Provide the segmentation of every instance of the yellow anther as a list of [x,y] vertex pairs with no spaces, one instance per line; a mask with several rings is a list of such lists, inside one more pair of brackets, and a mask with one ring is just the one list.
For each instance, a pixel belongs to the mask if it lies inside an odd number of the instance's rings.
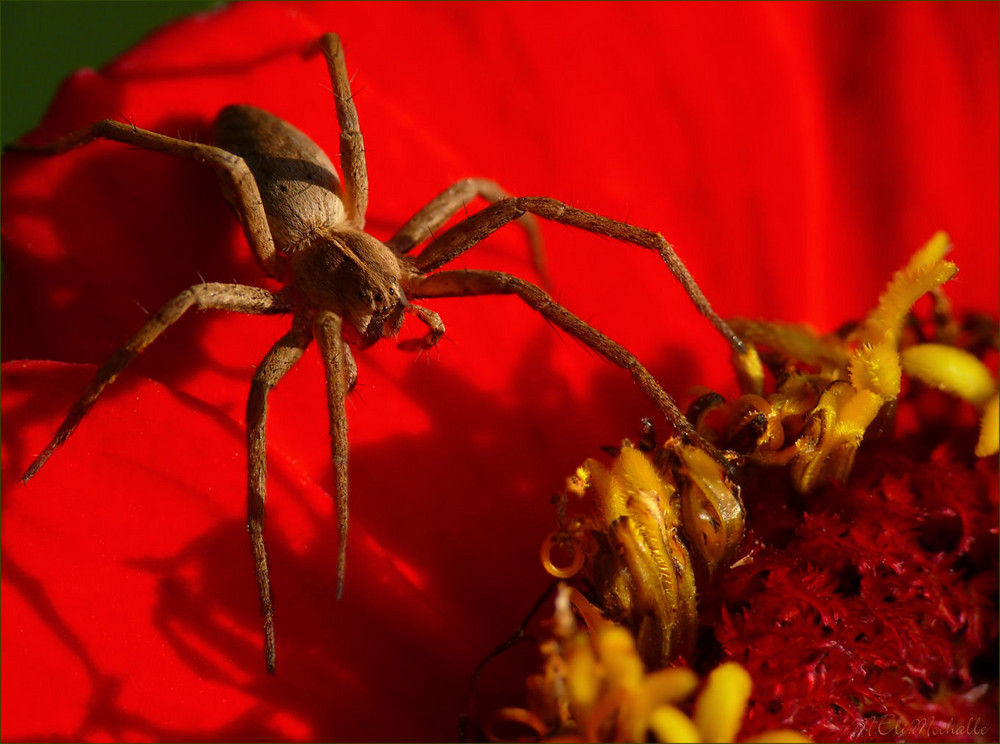
[[971,354],[959,348],[938,344],[921,344],[904,349],[901,354],[904,371],[909,375],[917,378],[927,384],[967,400],[978,406],[982,406],[996,394],[997,387],[989,370],[984,363]]
[[744,353],[734,353],[731,361],[734,368],[741,391],[758,395],[763,394],[764,378],[764,369],[758,353],[752,344],[744,340]]
[[979,439],[975,449],[975,454],[980,457],[984,457],[996,454],[1000,448],[1000,409],[1000,397],[994,396],[985,406],[983,412]]
[[597,661],[590,644],[588,637],[582,633],[575,641],[571,651],[567,655],[567,676],[566,680],[571,706],[588,711],[596,702],[601,690],[601,679],[597,671]]
[[684,492],[681,501],[681,512],[688,538],[706,561],[710,572],[733,557],[743,536],[744,522],[744,509],[738,495],[738,488],[729,483],[721,465],[702,449],[687,445],[679,444],[674,448],[681,460],[681,472],[691,485]]
[[624,627],[615,625],[607,628],[598,634],[596,641],[599,657],[605,671],[608,686],[612,688],[620,687],[630,690],[638,690],[642,682],[644,671],[642,662],[636,650],[635,641]]
[[653,708],[662,705],[681,702],[691,696],[697,688],[699,681],[697,675],[691,670],[685,667],[671,667],[648,674],[643,683],[642,694],[649,707]]
[[627,494],[623,493],[620,483],[605,466],[593,459],[587,459],[585,466],[590,474],[591,487],[595,490],[595,508],[602,522],[602,527],[607,528],[622,516],[628,514],[628,501]]
[[642,492],[661,495],[662,500],[667,501],[670,495],[664,491],[671,490],[664,482],[660,474],[647,456],[634,447],[623,447],[613,466],[613,473],[625,490],[631,493],[638,493]]
[[655,709],[650,716],[649,725],[654,734],[656,741],[670,744],[687,742],[694,743],[701,742],[700,732],[692,720],[679,709],[671,705],[664,705]]
[[694,721],[705,742],[733,742],[740,728],[752,688],[752,681],[748,672],[737,663],[727,662],[714,669],[709,675],[704,689],[695,702]]

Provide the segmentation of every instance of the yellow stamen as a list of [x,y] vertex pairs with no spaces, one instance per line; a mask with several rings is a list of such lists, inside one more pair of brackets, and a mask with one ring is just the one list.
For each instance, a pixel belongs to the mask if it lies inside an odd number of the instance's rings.
[[734,742],[742,722],[752,687],[752,681],[748,672],[737,663],[727,662],[714,669],[709,675],[704,689],[697,699],[694,710],[694,721],[705,742]]

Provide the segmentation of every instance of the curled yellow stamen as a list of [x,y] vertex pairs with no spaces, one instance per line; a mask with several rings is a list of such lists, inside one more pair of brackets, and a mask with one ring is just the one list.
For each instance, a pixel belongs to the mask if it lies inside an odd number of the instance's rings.
[[[570,578],[580,571],[584,563],[585,555],[578,542],[564,532],[556,531],[547,536],[542,543],[540,550],[540,558],[543,566],[550,575],[562,579]],[[569,562],[553,560],[553,551],[561,551],[569,554],[570,558]]]

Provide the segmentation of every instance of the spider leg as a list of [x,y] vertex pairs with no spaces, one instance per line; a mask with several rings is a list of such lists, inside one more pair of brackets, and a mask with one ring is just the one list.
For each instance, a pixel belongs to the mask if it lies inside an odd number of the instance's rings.
[[763,385],[763,369],[755,349],[750,344],[745,344],[726,322],[716,313],[680,258],[670,244],[658,233],[572,207],[552,198],[544,197],[519,197],[498,201],[451,228],[431,242],[414,260],[417,269],[424,273],[434,271],[452,260],[503,226],[527,213],[549,220],[636,245],[658,253],[673,275],[680,283],[697,309],[728,342],[733,352],[733,362],[742,386],[751,391],[759,392]]
[[[435,237],[434,233],[455,214],[477,196],[493,204],[510,197],[495,181],[479,178],[468,178],[456,182],[429,202],[407,221],[387,243],[389,248],[400,255],[408,253],[419,244]],[[550,284],[547,269],[543,243],[538,225],[530,213],[525,212],[518,220],[526,232],[529,240],[533,261],[546,287]]]
[[350,347],[345,343],[343,346],[344,358],[347,380],[347,391],[349,392],[353,390],[356,384],[358,376],[358,371],[356,363],[350,350]]
[[58,447],[64,443],[105,388],[116,379],[123,369],[149,346],[165,330],[193,306],[202,309],[216,309],[251,314],[273,314],[289,312],[293,307],[283,294],[275,294],[259,288],[233,284],[207,283],[190,287],[165,305],[142,327],[136,335],[99,368],[46,447],[29,466],[22,479],[25,484],[36,474]]
[[42,146],[8,145],[6,150],[41,155],[56,155],[100,139],[122,142],[138,147],[196,161],[216,169],[222,176],[226,187],[233,196],[232,200],[247,240],[259,264],[269,276],[279,278],[281,269],[256,182],[243,159],[218,147],[170,137],[146,130],[118,121],[107,119],[68,134]]
[[249,532],[264,619],[265,657],[268,671],[274,675],[276,659],[272,600],[268,564],[263,535],[266,494],[266,426],[268,394],[301,357],[313,337],[308,317],[297,315],[290,331],[275,343],[259,365],[253,378],[247,403],[246,420],[248,448],[248,515],[247,528]]
[[554,301],[546,292],[536,285],[511,275],[496,271],[455,270],[438,272],[429,276],[416,278],[407,292],[414,297],[449,297],[504,294],[514,294],[545,318],[576,338],[605,358],[630,373],[644,395],[659,409],[680,435],[708,452],[721,462],[726,460],[718,449],[702,438],[683,414],[672,399],[633,354]]
[[325,365],[332,457],[334,467],[338,529],[337,598],[342,597],[345,573],[348,521],[348,444],[345,399],[352,382],[350,378],[352,371],[356,379],[356,368],[342,334],[343,320],[333,312],[320,312],[314,320],[314,331]]
[[329,33],[322,37],[321,44],[333,86],[340,136],[340,155],[344,181],[344,200],[348,220],[360,228],[364,228],[369,188],[363,137],[360,128],[357,111],[354,104],[341,40],[337,34]]

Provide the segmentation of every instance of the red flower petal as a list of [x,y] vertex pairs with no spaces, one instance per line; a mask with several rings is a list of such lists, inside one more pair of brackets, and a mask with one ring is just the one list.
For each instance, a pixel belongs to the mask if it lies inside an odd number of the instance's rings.
[[[333,602],[331,476],[320,368],[313,351],[272,396],[269,531],[278,612],[279,676],[263,675],[254,583],[243,528],[243,407],[251,372],[288,320],[208,316],[183,320],[134,365],[28,488],[16,483],[92,370],[8,362],[3,378],[3,738],[172,739],[450,738],[475,661],[512,630],[545,581],[536,565],[537,542],[552,522],[547,497],[584,455],[631,432],[650,408],[622,372],[553,335],[536,315],[507,298],[437,302],[453,342],[418,362],[385,344],[358,355],[362,387],[351,400],[352,536],[346,599]],[[245,4],[170,25],[103,71],[70,77],[33,142],[44,140],[104,117],[124,117],[148,129],[205,139],[214,112],[229,102],[252,102],[286,117],[335,153],[337,134],[323,61],[297,54],[325,30],[343,35],[366,143],[372,188],[371,230],[385,238],[433,194],[464,175],[492,176],[515,194],[543,194],[662,231],[678,248],[720,313],[807,319],[826,329],[863,313],[904,257],[940,226],[952,232],[962,276],[954,294],[960,306],[995,310],[997,293],[997,6],[854,6]],[[196,281],[261,281],[211,173],[186,162],[103,143],[51,160],[4,156],[3,358],[99,363],[140,326],[149,312]],[[653,255],[548,225],[544,228],[559,299],[638,354],[671,392],[696,383],[733,390],[726,351]],[[467,264],[532,275],[522,235],[510,228],[467,256]]]

